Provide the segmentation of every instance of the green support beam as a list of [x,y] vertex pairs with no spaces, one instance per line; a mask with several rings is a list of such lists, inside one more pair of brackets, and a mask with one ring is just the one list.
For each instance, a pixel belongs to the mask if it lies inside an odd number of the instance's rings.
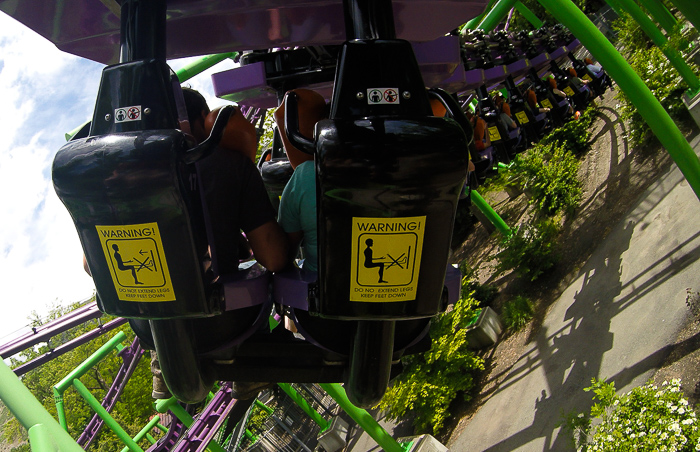
[[73,383],[73,381],[78,379],[86,373],[115,349],[121,350],[121,342],[126,339],[125,333],[120,331],[111,339],[84,361],[53,387],[53,392],[56,405],[60,425],[67,430],[67,423],[65,413],[65,409],[63,401],[63,394]]
[[24,385],[9,367],[0,358],[0,399],[10,410],[19,423],[29,432],[30,445],[36,451],[84,452],[74,439],[68,434]]
[[514,8],[531,24],[537,29],[541,28],[544,24],[529,8],[520,1],[516,1]]
[[130,436],[109,414],[106,410],[84,385],[80,380],[74,379],[72,383],[77,391],[94,411],[97,413],[104,422],[128,448],[131,452],[144,452],[143,450]]
[[472,202],[487,218],[504,237],[508,237],[512,235],[512,230],[498,214],[493,209],[476,190],[471,190],[470,197]]
[[[157,426],[160,420],[160,416],[154,416],[147,425],[142,428],[133,439],[137,443],[141,441],[145,436],[152,445],[156,442],[149,434],[150,431]],[[128,445],[122,449],[122,452],[128,452]]]
[[618,16],[622,16],[623,15],[624,11],[620,5],[618,4],[616,0],[606,0],[607,4],[613,9]]
[[700,161],[687,141],[676,125],[639,76],[606,38],[571,0],[538,0],[552,15],[572,32],[606,70],[608,74],[628,96],[644,119],[674,160],[698,198],[700,199]]
[[484,18],[477,28],[489,32],[493,30],[508,14],[518,0],[498,0],[498,1]]
[[646,8],[651,16],[667,33],[671,33],[678,23],[678,22],[671,12],[663,5],[660,0],[638,0],[636,1]]
[[[666,45],[668,41],[662,33],[649,18],[633,0],[617,0],[624,10],[629,13],[642,29],[650,38],[655,45],[659,47],[670,62],[677,70],[690,89],[694,92],[700,89],[700,80],[678,52],[670,46]],[[593,50],[591,46],[585,45],[591,51]]]
[[297,392],[291,384],[285,383],[278,383],[278,386],[319,426],[322,432],[326,431],[330,427],[331,423],[325,419],[315,410],[313,408],[303,396]]
[[228,58],[234,58],[237,54],[237,52],[231,52],[229,53],[214,54],[202,57],[176,71],[180,83],[184,83],[184,82],[206,70],[224,60]]
[[481,14],[467,22],[461,31],[464,31],[464,29],[472,29],[476,28],[486,15],[492,8],[496,1],[497,0],[490,0],[487,6]]
[[335,383],[324,383],[320,385],[338,404],[367,434],[376,441],[380,448],[386,452],[405,452],[411,448],[411,443],[402,445],[389,435],[383,427],[365,410],[354,406],[349,400],[343,387]]
[[673,5],[677,8],[694,27],[696,30],[700,31],[700,9],[697,0],[670,0]]

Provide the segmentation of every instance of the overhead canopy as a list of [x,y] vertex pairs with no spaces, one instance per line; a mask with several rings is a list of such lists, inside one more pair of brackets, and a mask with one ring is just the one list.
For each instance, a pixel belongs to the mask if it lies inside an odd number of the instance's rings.
[[[167,59],[235,51],[297,46],[339,44],[345,40],[345,31],[342,0],[169,0],[167,10]],[[120,2],[115,0],[0,0],[0,10],[6,13],[54,43],[60,50],[105,64],[117,63],[119,58]],[[394,0],[393,5],[396,31],[399,38],[417,42],[436,39],[481,13],[489,0]]]

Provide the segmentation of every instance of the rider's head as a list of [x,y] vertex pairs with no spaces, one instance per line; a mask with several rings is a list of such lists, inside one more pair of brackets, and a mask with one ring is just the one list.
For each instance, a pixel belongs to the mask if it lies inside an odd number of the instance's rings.
[[368,238],[365,243],[366,243],[367,246],[372,246],[373,244],[373,240],[370,238]]
[[112,247],[114,251],[118,251],[119,249],[117,244],[113,244]]
[[205,119],[210,110],[204,97],[197,91],[187,87],[183,87],[182,90],[187,110],[188,117],[190,124],[190,128],[193,136],[200,142],[204,141],[207,137],[205,129]]
[[[296,89],[292,90],[297,96],[297,101],[299,128],[299,132],[305,137],[309,139],[314,139],[314,129],[317,122],[328,117],[327,107],[324,98],[317,92],[307,89]],[[287,156],[293,168],[306,161],[313,160],[313,156],[305,153],[294,147],[288,139],[284,126],[284,122],[286,103],[286,95],[285,100],[275,112],[274,116],[283,144]]]

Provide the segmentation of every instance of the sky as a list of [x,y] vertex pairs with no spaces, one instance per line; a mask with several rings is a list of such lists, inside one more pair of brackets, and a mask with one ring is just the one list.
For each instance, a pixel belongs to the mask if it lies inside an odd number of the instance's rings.
[[[103,65],[59,51],[53,44],[0,11],[0,278],[2,306],[0,310],[0,345],[25,330],[32,311],[44,316],[53,306],[87,299],[94,294],[94,284],[82,267],[82,249],[70,216],[56,195],[51,180],[51,167],[55,154],[65,142],[65,134],[91,118]],[[184,84],[203,93],[211,108],[228,103],[214,97],[210,74],[234,67],[233,61],[227,60]],[[194,59],[182,59],[169,62],[175,71]]]

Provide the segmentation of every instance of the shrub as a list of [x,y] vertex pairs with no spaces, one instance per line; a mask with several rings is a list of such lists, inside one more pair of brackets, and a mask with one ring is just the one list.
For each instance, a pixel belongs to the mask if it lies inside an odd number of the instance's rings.
[[473,298],[478,302],[480,307],[490,306],[493,301],[496,297],[498,293],[498,289],[496,287],[486,284],[482,284],[475,280],[468,280],[465,278],[462,289],[463,297],[470,293],[471,293]]
[[503,311],[501,317],[506,328],[514,332],[526,326],[533,316],[534,312],[534,305],[529,299],[523,296],[517,296],[512,300],[506,302],[503,307]]
[[561,145],[550,144],[546,146],[536,145],[528,153],[518,156],[516,162],[518,170],[522,172],[525,178],[525,187],[531,191],[531,197],[530,202],[535,205],[540,212],[549,215],[554,215],[562,211],[570,213],[578,206],[582,195],[582,185],[578,177],[579,161]]
[[[682,123],[690,120],[690,116],[682,101],[682,95],[688,88],[687,84],[680,78],[676,69],[669,61],[660,48],[651,45],[647,38],[640,34],[639,27],[631,17],[625,14],[613,24],[620,32],[622,51],[631,66],[639,75],[654,95],[676,123]],[[620,102],[621,117],[629,122],[628,137],[629,141],[633,147],[640,147],[648,143],[655,138],[649,127],[625,93],[620,90],[616,97]],[[679,29],[670,35],[667,46],[676,47],[682,38]],[[697,75],[697,67],[693,67]]]
[[463,394],[464,400],[470,400],[469,392],[475,385],[475,373],[484,368],[484,361],[467,348],[467,341],[464,326],[473,318],[476,301],[469,295],[459,300],[452,311],[441,314],[431,323],[430,334],[432,341],[432,348],[427,352],[403,358],[404,370],[389,389],[380,403],[380,408],[387,411],[387,417],[392,420],[403,418],[411,411],[415,416],[413,424],[418,433],[429,432],[438,433],[444,426],[445,420],[449,418],[449,406],[459,393]]
[[528,224],[522,225],[515,229],[509,237],[504,238],[502,245],[503,249],[493,258],[497,261],[497,273],[502,273],[508,270],[515,270],[520,276],[529,278],[532,282],[556,263],[555,243],[558,232],[558,225],[550,220],[544,220],[534,224]]
[[[664,382],[660,388],[651,383],[634,389],[626,394],[616,395],[614,384],[594,379],[592,385],[584,390],[594,392],[597,401],[591,409],[590,415],[581,414],[569,416],[564,425],[569,430],[578,451],[606,451],[610,450],[629,451],[635,450],[652,451],[700,451],[700,435],[696,413],[688,404],[680,389],[680,380],[674,379],[670,383]],[[595,417],[599,423],[590,421]]]
[[583,112],[578,120],[569,121],[561,127],[555,129],[537,143],[544,146],[551,145],[562,147],[576,156],[581,156],[589,150],[590,144],[591,133],[590,129],[597,114],[597,110],[591,106]]

